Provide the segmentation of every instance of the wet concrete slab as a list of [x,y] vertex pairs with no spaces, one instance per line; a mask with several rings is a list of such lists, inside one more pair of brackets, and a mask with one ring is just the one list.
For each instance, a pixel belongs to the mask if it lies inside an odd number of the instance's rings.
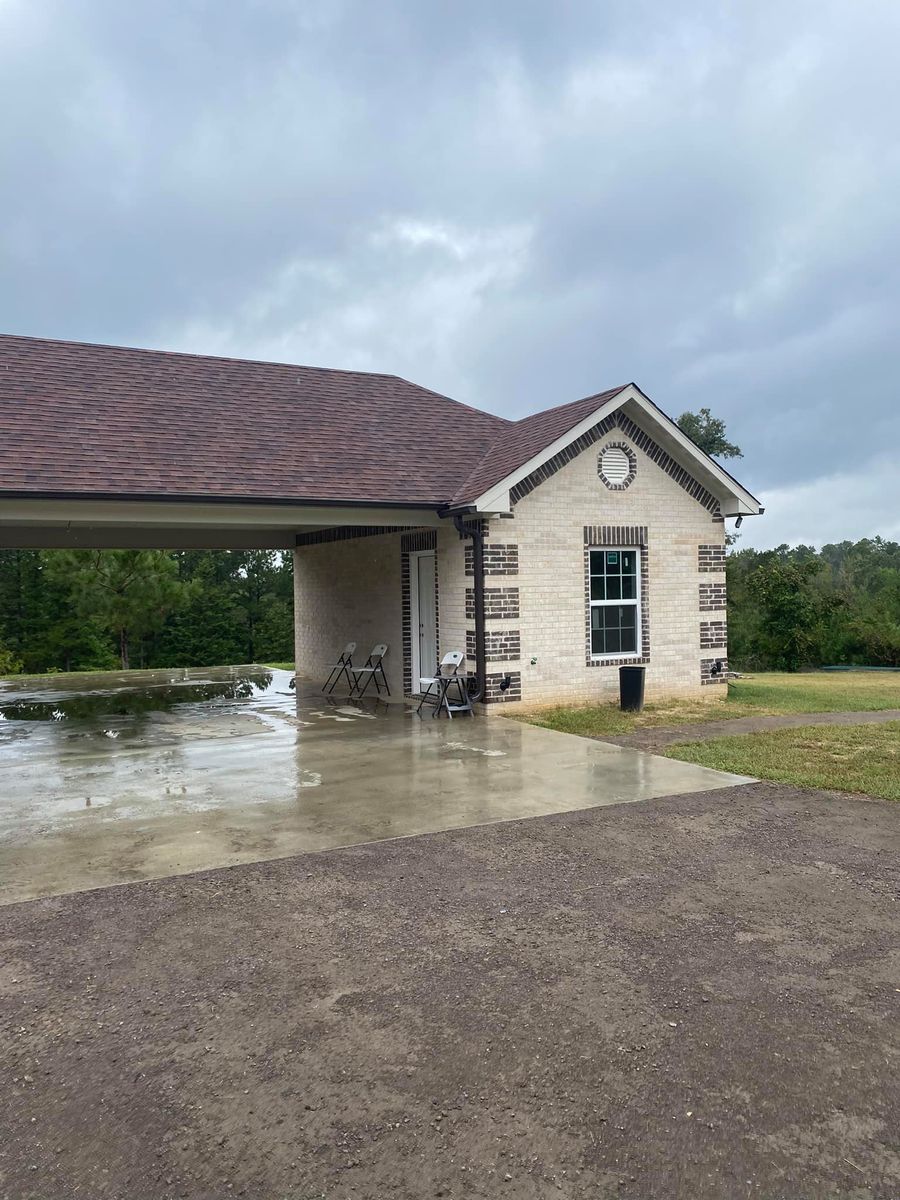
[[409,704],[326,700],[312,684],[289,690],[290,673],[249,667],[31,678],[0,682],[0,903],[288,856],[296,853],[723,787],[746,779],[634,750],[534,727],[497,716],[445,720],[419,717]]

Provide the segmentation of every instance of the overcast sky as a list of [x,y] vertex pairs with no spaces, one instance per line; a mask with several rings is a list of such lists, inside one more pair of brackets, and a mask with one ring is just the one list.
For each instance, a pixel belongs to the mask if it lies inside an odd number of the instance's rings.
[[724,418],[746,457],[732,468],[767,505],[768,515],[744,523],[744,546],[900,534],[900,3],[896,0],[377,0],[0,0],[0,329],[11,332],[394,372],[478,406],[515,417],[634,379],[670,415],[705,405]]

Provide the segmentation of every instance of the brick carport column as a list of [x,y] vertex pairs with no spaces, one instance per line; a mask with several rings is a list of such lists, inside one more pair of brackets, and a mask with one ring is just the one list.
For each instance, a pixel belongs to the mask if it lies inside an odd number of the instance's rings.
[[299,551],[296,547],[292,550],[293,574],[293,600],[294,660],[295,674],[301,669],[300,659],[300,622],[301,614],[299,580],[299,574],[301,567],[301,557]]

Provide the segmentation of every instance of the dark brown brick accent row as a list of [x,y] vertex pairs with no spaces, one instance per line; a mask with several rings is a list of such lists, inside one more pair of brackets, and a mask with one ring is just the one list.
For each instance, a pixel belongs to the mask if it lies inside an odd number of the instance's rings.
[[727,649],[727,624],[725,620],[700,622],[700,643],[701,649]]
[[[507,662],[518,661],[521,656],[521,645],[520,632],[517,628],[512,630],[488,630],[485,637],[486,649],[486,662]],[[476,655],[476,648],[475,631],[470,629],[466,634],[466,652],[468,660],[475,661]]]
[[[485,704],[519,701],[522,699],[521,679],[521,672],[510,672],[490,673],[486,675],[485,689],[483,700]],[[508,674],[510,678],[510,687],[505,691],[500,691],[500,685]]]
[[699,588],[699,611],[712,611],[726,608],[726,584],[722,583],[700,583]]
[[[490,543],[484,545],[484,562],[486,575],[517,575],[519,570],[519,548],[517,544],[511,543]],[[465,574],[471,577],[474,573],[474,551],[471,543],[467,542],[464,549],[465,559]]]
[[705,573],[724,571],[726,566],[726,549],[724,545],[718,544],[700,544],[698,548],[698,570]]
[[584,527],[584,545],[597,547],[632,546],[642,547],[647,545],[648,537],[648,526],[619,526],[599,525]]
[[620,410],[601,421],[516,485],[510,491],[511,503],[516,503],[585,450],[602,438],[617,426],[662,469],[713,515],[714,519],[721,519],[720,506],[715,497],[632,420]]
[[297,547],[320,544],[387,534],[399,533],[410,528],[409,526],[403,527],[393,526],[389,527],[373,526],[343,526],[303,533],[296,535],[296,543]]
[[[726,676],[728,669],[727,658],[721,656],[718,658],[707,658],[701,659],[700,668],[701,685],[727,684],[727,680]],[[720,674],[713,675],[712,670],[717,662],[722,662],[722,669]]]
[[[411,596],[410,573],[410,554],[416,551],[437,549],[437,535],[435,530],[422,530],[404,534],[401,538],[401,592],[403,679],[404,695],[418,694],[418,680],[413,691],[412,666]],[[435,609],[436,643],[439,649],[440,643],[438,588],[438,573],[435,569]]]
[[[625,491],[633,481],[637,472],[637,459],[632,447],[625,441],[610,441],[602,448],[598,457],[598,476],[607,488],[612,491]],[[603,454],[609,449],[621,449],[629,460],[629,472],[623,481],[619,483],[614,483],[607,479],[602,470],[602,462]]]
[[616,413],[602,421],[582,435],[545,463],[510,489],[510,498],[513,505],[559,471],[565,465],[598,441],[617,426]]
[[[586,526],[584,530],[584,562],[586,625],[586,665],[590,667],[642,665],[650,662],[649,572],[648,567],[647,527],[635,526]],[[606,546],[638,546],[640,554],[640,589],[641,655],[630,657],[594,658],[591,651],[590,566],[589,551],[591,547],[602,547]]]
[[[519,618],[519,587],[491,588],[485,587],[485,619],[492,619],[515,620]],[[474,620],[475,615],[474,588],[466,588],[465,613],[467,619]]]
[[630,418],[621,412],[616,414],[620,428],[659,466],[689,494],[713,514],[717,516],[721,513],[718,500],[683,467],[678,463]]

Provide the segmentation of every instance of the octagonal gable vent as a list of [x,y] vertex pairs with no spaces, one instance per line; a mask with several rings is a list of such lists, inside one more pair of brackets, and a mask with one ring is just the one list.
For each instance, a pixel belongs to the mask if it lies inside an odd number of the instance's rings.
[[627,456],[622,449],[614,447],[606,449],[601,458],[601,469],[602,473],[610,483],[619,484],[624,482],[630,471],[630,464]]
[[637,464],[636,457],[630,447],[623,443],[613,443],[604,447],[600,453],[598,463],[598,473],[603,483],[612,490],[622,490],[628,487],[635,477]]

